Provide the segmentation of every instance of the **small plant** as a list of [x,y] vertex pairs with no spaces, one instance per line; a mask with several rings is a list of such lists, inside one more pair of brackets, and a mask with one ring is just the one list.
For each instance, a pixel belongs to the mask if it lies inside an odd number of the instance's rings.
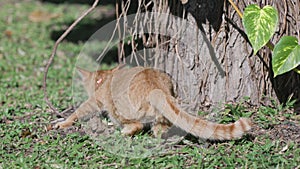
[[298,45],[298,41],[297,38],[290,36],[285,36],[280,39],[280,40],[276,45],[274,49],[273,54],[272,66],[274,73],[274,77],[281,74],[285,73],[293,69],[295,71],[300,74],[300,70],[296,69],[296,68],[300,63],[300,45]]
[[231,0],[228,1],[231,3],[242,19],[243,25],[245,29],[245,32],[254,50],[254,54],[265,45],[270,48],[273,52],[272,63],[272,69],[274,73],[274,77],[283,74],[292,70],[300,74],[300,70],[296,68],[300,63],[300,46],[298,43],[298,39],[292,36],[283,36],[278,43],[274,45],[269,41],[272,37],[278,24],[278,14],[277,10],[273,7],[268,5],[262,8],[255,4],[250,5],[245,8],[244,13],[244,17],[239,10]]

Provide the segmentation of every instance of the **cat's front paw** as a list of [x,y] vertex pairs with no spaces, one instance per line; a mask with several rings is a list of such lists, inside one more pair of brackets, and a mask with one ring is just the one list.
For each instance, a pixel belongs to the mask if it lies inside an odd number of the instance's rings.
[[62,121],[64,122],[59,122],[54,125],[53,128],[56,129],[62,129],[71,127],[73,124],[73,122],[71,121]]

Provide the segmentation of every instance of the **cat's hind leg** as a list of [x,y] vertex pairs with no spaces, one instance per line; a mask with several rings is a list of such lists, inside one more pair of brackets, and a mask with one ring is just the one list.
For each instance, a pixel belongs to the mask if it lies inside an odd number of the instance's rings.
[[140,132],[143,128],[143,124],[137,121],[134,122],[123,124],[123,128],[121,132],[122,132],[123,135],[132,136]]
[[172,124],[167,119],[161,115],[160,115],[156,117],[156,121],[155,122],[151,129],[153,133],[154,137],[163,138],[167,133],[169,129]]

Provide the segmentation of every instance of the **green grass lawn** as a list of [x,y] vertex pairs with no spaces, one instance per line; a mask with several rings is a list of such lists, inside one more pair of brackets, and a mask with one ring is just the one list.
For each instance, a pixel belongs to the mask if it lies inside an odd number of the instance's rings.
[[[300,164],[299,131],[299,116],[295,115],[289,108],[290,106],[283,107],[275,104],[271,107],[252,108],[245,103],[236,103],[236,105],[227,105],[224,112],[220,117],[220,122],[227,122],[241,115],[252,115],[252,119],[256,124],[251,136],[247,136],[239,140],[224,142],[205,142],[187,138],[163,151],[163,153],[131,158],[133,156],[115,153],[99,143],[83,132],[78,125],[67,131],[48,130],[51,121],[58,119],[47,106],[43,98],[42,82],[44,68],[49,58],[54,42],[51,38],[50,33],[64,29],[71,22],[83,11],[87,9],[89,5],[81,4],[69,4],[65,3],[59,4],[43,3],[31,0],[21,1],[0,0],[0,140],[0,168],[124,168],[258,168],[299,168]],[[72,105],[72,82],[73,72],[77,57],[84,45],[80,42],[73,43],[65,41],[59,47],[57,56],[49,71],[48,80],[48,90],[51,101],[62,111]],[[123,154],[127,153],[125,147],[120,146],[123,140],[141,142],[152,138],[145,134],[130,138],[115,137],[114,146],[124,150]],[[44,12],[46,21],[34,21],[30,16]],[[91,21],[96,17],[104,17],[98,14],[91,14],[83,23]],[[101,9],[112,9],[112,6],[106,6]]]

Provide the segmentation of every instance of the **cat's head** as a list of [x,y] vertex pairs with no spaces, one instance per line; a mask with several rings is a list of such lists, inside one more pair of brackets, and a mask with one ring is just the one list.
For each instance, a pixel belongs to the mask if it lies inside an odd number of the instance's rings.
[[120,67],[121,66],[117,66],[117,67],[110,70],[100,70],[93,72],[88,71],[81,68],[77,67],[77,69],[81,77],[83,84],[84,87],[88,94],[88,96],[92,96],[99,87],[109,78],[110,78],[114,71],[118,70]]

